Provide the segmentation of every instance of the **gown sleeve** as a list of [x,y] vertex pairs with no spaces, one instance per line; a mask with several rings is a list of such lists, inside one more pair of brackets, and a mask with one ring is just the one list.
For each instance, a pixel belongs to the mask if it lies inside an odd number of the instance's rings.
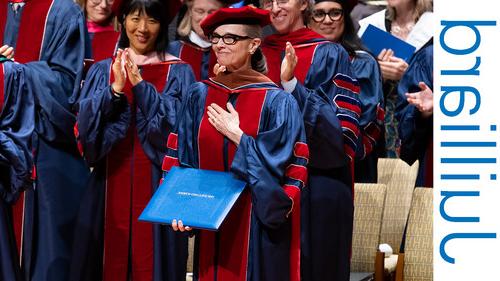
[[168,136],[174,127],[189,85],[195,82],[193,73],[189,65],[185,64],[175,64],[170,71],[168,80],[163,91],[159,94],[153,85],[145,81],[141,82],[132,88],[138,106],[137,119],[137,126],[139,138],[146,154],[156,165],[160,166],[167,149],[167,142]]
[[415,92],[421,91],[419,87],[419,82],[423,82],[433,90],[433,63],[432,46],[430,46],[415,55],[410,64],[406,72],[400,81],[398,88],[398,104],[396,113],[396,117],[399,121],[398,131],[401,142],[400,158],[409,164],[413,164],[418,158],[424,154],[429,140],[432,136],[433,125],[432,118],[422,118],[420,111],[413,105],[408,104],[405,94]]
[[332,43],[325,43],[318,46],[311,66],[304,84],[298,82],[292,94],[296,99],[302,112],[311,155],[310,166],[325,169],[340,167],[346,165],[349,159],[354,158],[359,135],[359,117],[361,112],[359,98],[359,85],[356,79],[352,78],[348,54],[340,47]]
[[78,97],[83,71],[83,64],[85,53],[85,23],[83,13],[72,2],[71,5],[63,4],[55,8],[58,15],[52,28],[48,29],[44,42],[44,47],[39,61],[30,62],[25,65],[31,69],[30,79],[33,86],[33,94],[37,104],[40,108],[37,112],[37,132],[49,141],[74,142],[72,131],[75,120],[75,116],[73,112],[73,106]]
[[359,139],[356,155],[356,159],[363,159],[373,151],[382,135],[384,128],[384,116],[385,116],[381,73],[377,62],[371,55],[365,52],[356,52],[356,56],[352,63],[352,67],[354,75],[358,81],[360,86],[360,90],[361,116],[359,121],[361,137]]
[[14,202],[22,191],[31,186],[31,170],[33,161],[30,146],[30,142],[34,127],[34,102],[28,87],[26,73],[27,69],[22,65],[8,62],[0,66],[0,77],[3,81],[3,87],[0,91],[4,91],[4,95],[0,95],[0,112],[0,199],[8,203]]
[[128,129],[130,125],[131,115],[130,107],[125,96],[121,94],[118,98],[113,94],[109,82],[109,67],[112,60],[108,59],[92,66],[85,80],[85,84],[82,90],[81,97],[79,104],[79,110],[75,127],[75,132],[80,150],[90,166],[94,166],[97,162],[107,155],[114,145],[125,137]]
[[292,211],[294,206],[300,206],[300,191],[307,182],[307,171],[306,167],[309,155],[307,146],[305,142],[305,133],[302,120],[296,113],[299,109],[294,99],[289,95],[281,91],[270,103],[270,112],[264,116],[267,126],[257,134],[256,138],[244,134],[238,147],[231,166],[231,171],[238,175],[248,183],[252,196],[253,209],[261,223],[267,227],[274,229],[280,227],[288,218]]

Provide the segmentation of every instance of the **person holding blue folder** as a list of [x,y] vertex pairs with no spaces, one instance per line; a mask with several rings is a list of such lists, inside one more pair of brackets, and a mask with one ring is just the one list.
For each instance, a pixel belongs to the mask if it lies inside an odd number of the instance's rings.
[[[364,19],[359,22],[360,28],[358,32],[358,36],[362,36],[370,24],[410,44],[416,48],[415,52],[421,49],[432,37],[434,33],[432,6],[432,1],[428,0],[387,0],[387,8]],[[381,152],[381,157],[398,157],[400,144],[397,130],[398,124],[395,114],[398,97],[397,91],[398,83],[408,68],[408,63],[402,59],[394,55],[394,51],[389,46],[379,54],[376,54],[380,65],[383,79],[384,79],[385,114],[385,151]]]
[[[164,170],[168,171],[173,165],[217,171],[230,171],[247,183],[247,188],[240,197],[217,232],[197,230],[194,263],[195,281],[243,281],[300,280],[300,225],[301,191],[307,180],[308,147],[305,142],[305,133],[299,106],[293,97],[279,88],[265,74],[267,68],[265,59],[260,48],[262,27],[270,23],[269,12],[247,6],[241,8],[222,8],[205,19],[201,25],[209,39],[218,61],[217,76],[194,84],[189,90],[179,122],[177,132],[170,134],[168,145],[169,151],[164,161]],[[182,217],[172,223],[173,229],[183,231],[190,229],[182,224]]]
[[185,279],[187,258],[187,235],[178,235],[168,227],[138,222],[138,217],[150,199],[161,178],[161,166],[169,132],[174,127],[178,113],[188,87],[195,80],[190,66],[165,51],[168,43],[165,0],[132,0],[124,3],[119,16],[122,25],[119,47],[116,57],[103,60],[93,65],[88,72],[78,105],[79,110],[75,132],[84,158],[93,169],[87,190],[82,200],[75,233],[75,243],[69,280],[114,280],[147,281],[181,280]]

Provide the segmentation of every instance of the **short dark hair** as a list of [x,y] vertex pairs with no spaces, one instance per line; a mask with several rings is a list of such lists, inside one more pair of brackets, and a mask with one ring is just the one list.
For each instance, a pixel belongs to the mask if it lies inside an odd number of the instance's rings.
[[160,27],[159,33],[155,43],[155,50],[162,59],[164,59],[164,54],[168,45],[168,35],[167,8],[163,0],[132,0],[126,1],[126,5],[122,5],[119,16],[121,25],[121,34],[118,46],[121,48],[125,48],[129,47],[130,43],[125,30],[125,20],[126,16],[135,12],[138,11],[140,16],[142,12],[160,22]]

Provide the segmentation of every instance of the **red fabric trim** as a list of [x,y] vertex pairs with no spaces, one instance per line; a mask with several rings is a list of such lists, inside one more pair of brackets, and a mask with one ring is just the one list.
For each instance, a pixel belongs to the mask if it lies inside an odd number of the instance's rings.
[[354,159],[355,153],[355,152],[352,147],[346,144],[345,143],[344,148],[346,154],[351,160]]
[[344,80],[335,78],[333,81],[337,87],[338,87],[349,90],[350,91],[359,94],[360,90],[360,88],[359,86]]
[[13,223],[14,235],[16,240],[16,244],[18,253],[22,253],[22,244],[23,232],[24,214],[24,210],[25,192],[21,192],[19,199],[13,204],[12,209]]
[[17,41],[15,51],[15,58],[17,62],[24,63],[39,60],[42,48],[44,35],[45,35],[46,22],[53,0],[38,0],[36,1],[30,1],[25,4],[20,22]]
[[298,142],[294,145],[294,154],[296,157],[303,158],[307,160],[307,163],[309,160],[309,149],[307,144],[306,143]]
[[189,44],[184,42],[182,42],[181,51],[180,49],[179,58],[182,60],[188,63],[192,68],[195,75],[196,80],[199,81],[201,80],[202,64],[204,50],[196,48]]
[[[298,58],[298,62],[294,72],[296,79],[302,83],[304,83],[307,76],[307,74],[311,66],[316,48],[318,44],[312,44],[312,45],[305,47],[301,48],[297,48],[295,51]],[[281,63],[280,62],[279,67],[281,67]]]
[[377,105],[377,110],[376,115],[377,120],[381,123],[383,123],[385,118],[385,110],[379,105],[381,104]]
[[0,42],[3,46],[4,38],[5,27],[7,18],[7,10],[9,7],[9,6],[8,2],[4,1],[0,1]]
[[290,42],[292,45],[296,45],[303,44],[309,41],[320,39],[327,41],[324,37],[308,28],[304,28],[285,34],[277,34],[271,35],[266,37],[263,44],[265,47],[269,47],[278,48],[284,50],[286,46],[286,42]]
[[[129,256],[131,257],[132,276],[134,280],[144,281],[153,279],[153,234],[152,225],[138,222],[138,217],[151,197],[152,193],[151,170],[151,163],[145,154],[139,141],[135,126],[135,120],[133,120],[125,138],[120,143],[116,144],[108,155],[107,162],[106,204],[105,213],[104,238],[104,254],[103,281],[118,280],[127,280]],[[160,93],[165,85],[171,62],[150,65],[142,66],[142,75],[143,79],[153,84]],[[133,108],[135,109],[133,96],[130,83],[127,83],[124,89],[126,95]],[[115,80],[110,70],[110,83]],[[126,245],[131,245],[131,249]]]
[[180,166],[179,163],[178,158],[172,157],[167,155],[167,156],[164,157],[162,164],[162,170],[165,171],[169,171],[172,167],[176,166]]
[[116,31],[113,30],[109,31],[105,31],[97,32],[93,34],[92,45],[92,56],[95,62],[97,62],[108,58],[113,57],[120,33]]
[[286,170],[286,176],[295,180],[301,181],[304,185],[307,183],[308,175],[306,167],[304,166],[293,164],[292,164],[288,166]]
[[352,123],[348,121],[342,120],[341,121],[341,126],[350,130],[357,136],[359,135],[359,127]]
[[[263,47],[262,50],[266,58],[268,70],[267,76],[275,83],[278,85],[281,85],[280,72],[280,68],[282,59],[282,55],[283,51],[282,49],[275,48]],[[297,66],[295,69],[297,70]]]
[[178,135],[174,133],[170,133],[167,140],[167,148],[174,150],[177,150],[178,148]]
[[300,239],[301,231],[300,227],[301,223],[300,219],[301,209],[301,203],[300,201],[301,197],[300,190],[296,186],[284,185],[283,188],[286,194],[292,199],[293,203],[292,211],[291,216],[292,229],[290,249],[290,281],[300,281]]
[[336,103],[338,107],[349,110],[355,113],[356,113],[359,117],[361,113],[361,109],[359,106],[355,105],[352,104],[347,102],[336,100],[335,99],[335,103]]

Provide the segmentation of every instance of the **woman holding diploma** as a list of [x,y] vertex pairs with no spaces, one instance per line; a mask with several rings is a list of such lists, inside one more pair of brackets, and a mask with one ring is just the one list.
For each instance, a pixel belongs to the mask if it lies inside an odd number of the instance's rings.
[[[305,133],[298,105],[292,96],[280,89],[265,75],[266,65],[260,46],[261,27],[270,23],[269,12],[247,6],[242,8],[222,8],[205,19],[201,25],[208,36],[218,60],[216,67],[217,76],[196,84],[190,88],[179,119],[178,132],[169,136],[169,151],[164,160],[164,170],[168,171],[174,165],[211,170],[230,171],[247,182],[247,188],[240,197],[225,220],[218,232],[196,231],[195,279],[202,281],[300,280],[300,192],[307,180],[308,147],[305,143]],[[173,229],[183,231],[191,229],[182,224],[182,217],[172,222]]]
[[131,0],[122,7],[120,19],[122,26],[119,48],[116,57],[104,60],[93,65],[86,78],[79,103],[78,123],[75,130],[84,158],[93,169],[88,189],[82,201],[76,233],[74,254],[71,271],[71,280],[128,280],[135,281],[184,280],[187,257],[187,236],[181,237],[167,228],[138,222],[137,218],[148,202],[160,179],[161,165],[165,151],[168,134],[176,122],[176,117],[187,87],[195,80],[190,66],[164,51],[167,45],[167,26],[164,2],[159,0]]

